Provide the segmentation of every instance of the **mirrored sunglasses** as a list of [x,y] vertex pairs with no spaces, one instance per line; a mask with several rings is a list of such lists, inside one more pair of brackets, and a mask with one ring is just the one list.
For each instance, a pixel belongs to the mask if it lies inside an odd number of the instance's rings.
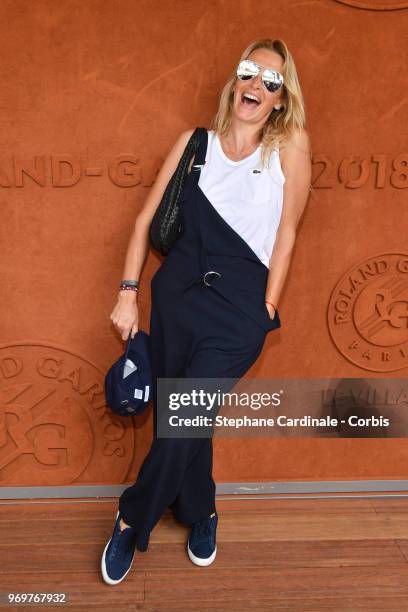
[[[238,65],[236,72],[238,79],[243,80],[247,80],[255,78],[259,74],[263,67],[252,60],[245,59],[241,61]],[[282,75],[276,70],[269,68],[264,68],[262,74],[262,81],[265,88],[272,93],[277,91],[283,84],[284,80]]]

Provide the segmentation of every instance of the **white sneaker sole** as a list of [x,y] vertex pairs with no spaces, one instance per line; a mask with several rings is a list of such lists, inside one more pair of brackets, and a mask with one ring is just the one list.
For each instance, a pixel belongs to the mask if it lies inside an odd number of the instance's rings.
[[216,556],[217,549],[216,545],[214,551],[211,556],[207,558],[202,559],[204,558],[197,557],[193,554],[189,547],[189,545],[187,542],[187,549],[188,555],[191,561],[195,564],[199,566],[207,566],[211,564],[214,560]]
[[[131,569],[136,551],[136,548],[133,555],[131,563],[129,568],[121,578],[117,580],[112,580],[107,573],[106,568],[106,552],[112,538],[110,538],[106,545],[102,555],[101,564],[101,570],[103,578],[106,583],[110,585],[115,585],[121,582],[127,575]],[[115,521],[116,523],[119,514],[119,510],[118,509]]]

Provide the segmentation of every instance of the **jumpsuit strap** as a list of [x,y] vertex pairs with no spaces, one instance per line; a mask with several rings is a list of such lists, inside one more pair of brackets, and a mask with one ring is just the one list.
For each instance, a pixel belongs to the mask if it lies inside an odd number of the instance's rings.
[[[211,285],[211,279],[214,279],[214,276],[221,277],[220,273],[214,270],[210,270],[205,248],[203,242],[202,227],[200,211],[199,198],[200,194],[195,191],[195,198],[197,206],[198,233],[200,242],[200,255],[202,271],[200,275],[189,282],[184,289],[184,292],[186,290],[195,284],[203,284],[210,287]],[[203,129],[199,146],[195,156],[194,163],[192,166],[191,171],[193,182],[193,189],[198,186],[198,183],[201,172],[201,168],[205,165],[208,142],[208,133],[206,129]]]
[[201,168],[195,168],[195,167],[204,165],[206,162],[206,155],[208,143],[208,132],[205,128],[201,128],[202,132],[201,134],[200,143],[196,153],[194,157],[194,163],[192,167],[192,171],[196,171],[200,172]]

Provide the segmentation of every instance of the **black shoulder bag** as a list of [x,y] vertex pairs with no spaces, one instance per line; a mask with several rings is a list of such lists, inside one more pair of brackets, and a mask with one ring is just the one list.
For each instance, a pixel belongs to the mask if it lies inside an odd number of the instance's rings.
[[188,174],[188,168],[191,160],[197,151],[203,134],[207,131],[206,128],[196,128],[189,140],[177,167],[168,184],[152,220],[149,230],[149,234],[150,242],[154,248],[164,256],[168,254],[174,244],[180,236],[183,229],[181,225],[180,212],[178,201],[183,186]]

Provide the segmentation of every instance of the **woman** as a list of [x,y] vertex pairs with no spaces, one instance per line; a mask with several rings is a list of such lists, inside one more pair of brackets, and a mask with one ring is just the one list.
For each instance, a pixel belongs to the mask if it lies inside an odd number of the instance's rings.
[[[277,305],[287,274],[295,241],[297,227],[306,204],[311,182],[311,158],[309,138],[306,129],[302,95],[293,58],[282,40],[263,39],[248,46],[243,53],[238,66],[222,90],[218,111],[190,166],[190,170],[180,198],[184,231],[151,280],[152,306],[150,324],[153,377],[188,377],[241,378],[261,353],[267,332],[281,326]],[[154,435],[151,447],[141,467],[135,484],[127,488],[121,496],[112,537],[106,545],[102,558],[102,575],[107,584],[118,584],[130,570],[136,550],[147,550],[150,533],[167,508],[171,508],[176,519],[191,526],[187,550],[191,562],[203,566],[212,563],[216,554],[216,530],[218,518],[215,503],[215,485],[212,475],[212,438],[159,438],[156,431],[157,407],[154,393]],[[122,282],[136,289],[149,244],[149,226],[165,189],[194,130],[190,129],[180,135],[164,163],[137,219],[128,248]],[[138,331],[137,291],[122,289],[111,317],[124,340]]]

